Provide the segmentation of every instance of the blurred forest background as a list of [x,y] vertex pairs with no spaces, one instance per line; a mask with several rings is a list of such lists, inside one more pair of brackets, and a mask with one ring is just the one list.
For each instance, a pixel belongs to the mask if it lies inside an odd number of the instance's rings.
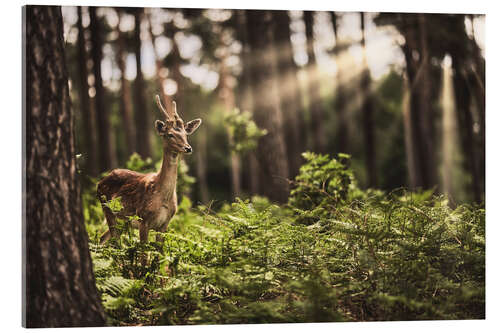
[[449,195],[451,204],[483,201],[485,189],[485,104],[484,15],[376,13],[194,9],[63,7],[65,49],[70,79],[70,94],[76,114],[76,138],[81,174],[92,178],[115,167],[124,167],[134,152],[154,166],[162,157],[161,144],[153,129],[154,120],[162,117],[154,103],[154,94],[160,94],[165,102],[176,100],[180,115],[187,121],[199,117],[205,122],[190,140],[195,154],[184,158],[190,173],[196,180],[190,195],[195,203],[219,202],[259,194],[281,203],[288,199],[289,183],[298,173],[304,151],[334,154],[341,152],[352,155],[351,165],[362,188],[394,189],[399,187],[430,189]]

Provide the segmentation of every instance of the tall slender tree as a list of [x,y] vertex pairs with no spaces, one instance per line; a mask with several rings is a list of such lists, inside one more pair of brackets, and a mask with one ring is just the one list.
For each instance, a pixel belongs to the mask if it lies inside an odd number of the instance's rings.
[[428,189],[434,187],[437,183],[437,168],[434,144],[434,113],[433,102],[436,98],[433,93],[437,88],[431,74],[431,54],[430,43],[431,35],[427,33],[428,14],[401,14],[383,13],[377,19],[378,24],[393,24],[404,37],[405,41],[402,45],[402,49],[406,63],[406,72],[408,79],[410,99],[409,115],[411,128],[412,142],[412,150],[407,150],[407,154],[411,153],[415,155],[408,159],[416,165],[412,169],[414,173],[411,178],[414,182],[414,186]]
[[437,167],[434,147],[433,110],[431,93],[433,85],[431,79],[429,40],[427,34],[427,21],[426,14],[418,14],[417,21],[419,40],[418,39],[420,52],[419,77],[415,77],[414,88],[418,95],[412,95],[419,99],[418,118],[416,124],[419,128],[420,132],[419,143],[419,160],[420,158],[423,177],[423,188],[430,188],[437,184]]
[[304,20],[306,33],[307,43],[308,66],[307,67],[309,104],[309,108],[311,119],[314,149],[315,151],[324,153],[326,149],[326,141],[323,124],[325,120],[325,116],[320,95],[320,85],[315,53],[314,52],[314,16],[315,12],[311,11],[304,11]]
[[120,83],[121,81],[120,100],[120,113],[123,125],[123,130],[125,137],[126,150],[127,156],[129,156],[136,151],[136,138],[135,127],[133,121],[133,117],[132,100],[130,88],[130,84],[126,77],[127,65],[126,61],[128,53],[126,46],[127,41],[126,38],[125,33],[120,30],[120,23],[124,12],[119,7],[117,10],[118,19],[117,30],[118,37],[117,38],[117,45],[116,60],[121,74]]
[[88,79],[87,60],[87,54],[85,32],[82,22],[82,9],[79,5],[77,10],[78,18],[77,22],[78,34],[78,38],[77,42],[78,46],[78,59],[79,81],[79,95],[80,107],[83,123],[83,129],[86,134],[83,139],[84,143],[84,149],[86,157],[85,165],[88,173],[93,176],[97,175],[98,169],[96,151],[97,153],[95,122],[95,116],[90,104]]
[[23,326],[31,327],[105,326],[105,318],[96,287],[88,245],[88,237],[84,225],[76,167],[74,139],[74,115],[71,110],[64,46],[62,17],[60,7],[48,6],[26,6],[25,11],[25,30],[24,41],[26,61],[25,75],[26,117],[26,190],[25,194],[26,212],[23,237],[25,251],[23,282],[25,306],[23,317]]
[[101,23],[96,13],[96,7],[89,7],[91,40],[92,42],[92,54],[94,81],[95,97],[95,107],[97,123],[97,136],[99,145],[99,155],[100,171],[111,169],[116,167],[117,165],[112,133],[109,118],[109,109],[106,103],[106,93],[103,85],[101,73],[102,49],[103,45],[102,38],[102,30]]
[[365,160],[368,183],[368,187],[376,187],[377,185],[376,147],[375,126],[374,119],[374,106],[373,95],[371,85],[371,78],[367,60],[367,56],[365,31],[365,13],[361,12],[360,14],[361,28],[362,35],[361,44],[363,51],[363,66],[361,78],[362,105],[363,125]]
[[150,111],[145,96],[145,84],[142,71],[141,57],[141,23],[144,9],[137,8],[133,10],[135,26],[134,28],[133,45],[136,61],[136,76],[134,84],[135,100],[134,113],[136,128],[136,144],[137,152],[142,158],[151,157],[151,138],[150,134],[152,126]]
[[293,48],[291,41],[290,19],[288,11],[272,11],[275,43],[278,56],[277,68],[278,70],[278,82],[283,120],[283,124],[285,136],[285,140],[287,144],[287,154],[289,162],[289,173],[291,178],[297,175],[302,161],[301,154],[305,149],[305,140],[300,139],[304,137],[305,128],[302,110],[302,104],[301,93],[297,73],[298,68],[294,60]]
[[344,69],[339,60],[340,59],[340,55],[343,51],[344,47],[338,34],[338,24],[339,14],[334,12],[330,12],[334,35],[335,43],[334,52],[337,65],[336,81],[335,102],[334,108],[337,115],[337,132],[336,136],[337,148],[338,151],[347,153],[350,152],[349,142],[350,128],[348,120],[347,109],[347,93],[345,88]]
[[[232,112],[235,107],[235,99],[233,87],[230,84],[232,77],[229,69],[226,64],[228,57],[228,50],[227,46],[222,46],[221,50],[222,56],[220,60],[219,81],[219,95],[222,101],[222,103],[226,112]],[[232,151],[230,152],[231,170],[231,177],[232,193],[233,197],[237,197],[241,196],[241,175],[240,158],[236,152]],[[230,132],[228,132],[228,137],[230,145],[234,142],[234,138]],[[220,44],[223,44],[222,40]]]
[[479,126],[476,134],[474,129],[473,101],[475,98],[478,111],[478,119],[480,123],[484,122],[484,94],[480,93],[478,97],[475,83],[479,82],[474,71],[477,65],[475,62],[477,55],[474,50],[476,45],[474,41],[469,38],[465,30],[464,15],[457,15],[447,18],[450,25],[450,30],[456,31],[456,42],[450,44],[450,52],[452,59],[452,67],[454,71],[453,83],[455,90],[455,98],[456,112],[462,151],[465,155],[464,162],[465,169],[471,174],[472,178],[468,185],[468,189],[472,192],[474,201],[480,202],[484,192],[484,145],[481,134],[484,129],[484,124]]
[[258,126],[267,130],[268,134],[259,139],[257,153],[262,179],[262,183],[267,185],[262,189],[264,194],[272,200],[283,202],[287,200],[288,194],[288,162],[286,154],[286,148],[283,131],[283,119],[280,107],[278,84],[276,77],[276,56],[274,52],[271,15],[269,11],[253,10],[247,10],[246,19],[249,45],[256,61],[251,62],[251,80],[257,84],[252,85],[253,104],[255,121]]
[[[236,34],[242,45],[241,57],[242,67],[241,75],[238,81],[239,86],[238,93],[238,104],[240,109],[244,111],[251,111],[253,110],[251,73],[252,59],[250,47],[248,41],[248,37],[245,11],[241,10],[235,11]],[[259,163],[255,151],[252,151],[247,154],[249,181],[249,188],[251,193],[255,194],[259,193],[260,185],[260,175]]]

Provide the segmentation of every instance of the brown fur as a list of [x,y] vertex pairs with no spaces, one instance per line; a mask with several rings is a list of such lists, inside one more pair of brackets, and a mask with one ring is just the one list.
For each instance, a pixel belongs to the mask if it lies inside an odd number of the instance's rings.
[[[99,182],[97,188],[97,193],[102,205],[108,224],[110,230],[102,236],[101,243],[105,242],[112,236],[118,236],[115,229],[116,217],[123,218],[136,215],[141,218],[140,222],[134,226],[139,228],[141,236],[141,241],[147,241],[147,234],[150,229],[163,232],[165,231],[171,218],[175,213],[177,209],[177,199],[175,191],[175,179],[169,188],[162,187],[160,173],[152,173],[144,174],[124,169],[115,169],[106,177]],[[109,208],[104,205],[105,202],[120,197],[123,207],[121,211],[115,214]],[[175,171],[171,173],[176,177],[176,165],[176,164],[170,166],[175,169]],[[163,212],[164,217],[159,222],[158,219]]]

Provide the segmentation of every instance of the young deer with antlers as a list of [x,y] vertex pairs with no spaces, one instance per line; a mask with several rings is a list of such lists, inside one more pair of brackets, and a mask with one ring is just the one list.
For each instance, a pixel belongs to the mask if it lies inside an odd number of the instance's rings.
[[[201,125],[201,119],[197,119],[184,123],[178,114],[175,102],[172,103],[172,107],[169,112],[164,108],[158,95],[156,95],[156,102],[160,110],[165,116],[165,121],[155,120],[155,129],[162,140],[163,148],[163,159],[160,172],[144,174],[125,169],[115,169],[97,184],[97,193],[104,211],[109,230],[101,236],[101,245],[112,237],[119,236],[116,227],[116,217],[123,218],[136,215],[141,218],[138,222],[134,223],[134,227],[139,228],[140,242],[147,242],[150,229],[165,232],[170,220],[176,212],[177,208],[176,182],[177,178],[177,165],[180,154],[186,153],[190,154],[192,149],[187,140],[187,136],[193,133]],[[105,202],[120,196],[123,208],[119,213],[113,213],[111,209],[105,205]]]

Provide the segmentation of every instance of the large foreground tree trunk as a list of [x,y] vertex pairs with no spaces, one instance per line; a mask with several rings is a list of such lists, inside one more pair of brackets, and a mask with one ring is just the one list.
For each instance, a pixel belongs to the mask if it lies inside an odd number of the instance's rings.
[[276,66],[272,30],[268,27],[271,23],[271,16],[268,11],[254,10],[246,11],[248,39],[251,50],[255,55],[251,67],[251,73],[253,104],[255,121],[258,126],[267,130],[268,134],[260,138],[257,150],[257,155],[261,173],[261,184],[267,184],[262,188],[263,194],[276,201],[285,202],[288,196],[288,164],[282,125],[283,124],[276,75]]
[[105,325],[105,320],[96,288],[91,260],[88,247],[88,238],[84,225],[77,179],[73,130],[74,126],[70,105],[68,79],[63,46],[63,25],[60,7],[38,6],[27,6],[25,10],[26,28],[25,40],[26,44],[26,174],[26,216],[23,241],[26,253],[24,265],[25,273],[24,278],[25,311],[22,324],[29,327],[100,326]]

